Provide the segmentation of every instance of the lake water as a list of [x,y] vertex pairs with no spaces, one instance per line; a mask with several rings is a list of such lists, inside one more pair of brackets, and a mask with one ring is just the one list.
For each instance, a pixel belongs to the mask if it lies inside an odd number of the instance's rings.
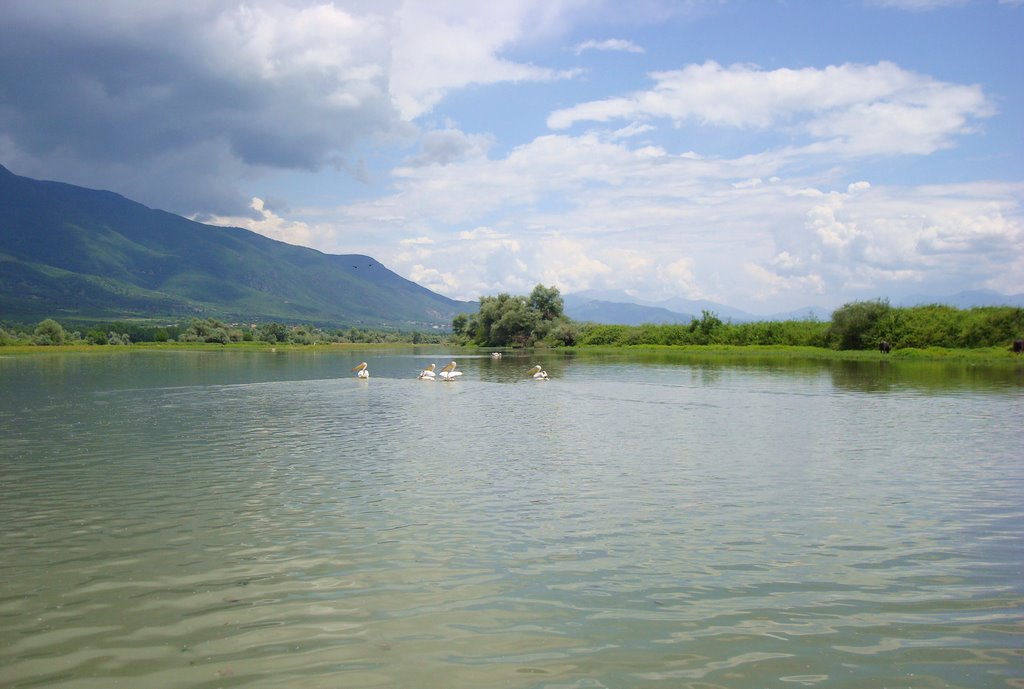
[[[487,688],[1024,687],[1024,378],[1020,369],[888,362],[729,363],[668,355],[456,357],[465,374],[454,383],[417,381],[420,367],[450,360],[445,350],[318,350],[303,352],[145,352],[0,358],[0,687],[110,688]],[[552,378],[540,383],[522,375],[539,361]],[[356,381],[350,368],[365,359],[372,375]]]

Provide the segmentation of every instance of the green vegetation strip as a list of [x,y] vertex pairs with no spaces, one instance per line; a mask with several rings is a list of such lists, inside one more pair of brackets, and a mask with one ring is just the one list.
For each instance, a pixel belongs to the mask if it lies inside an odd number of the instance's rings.
[[[684,363],[743,363],[753,365],[768,365],[799,361],[876,361],[896,364],[913,362],[936,361],[974,365],[1006,366],[1024,369],[1024,356],[1017,355],[1002,347],[967,349],[932,347],[924,349],[908,348],[884,354],[874,350],[836,350],[827,348],[803,346],[759,345],[635,345],[601,346],[582,345],[573,347],[562,347],[550,350],[584,356],[619,358],[629,360],[663,360]],[[128,345],[99,346],[83,344],[45,346],[27,345],[13,345],[0,348],[0,356],[45,355],[73,353],[102,354],[165,351],[254,352],[309,352],[314,348],[306,345],[245,342],[224,344],[210,343],[184,343],[171,342]],[[332,343],[318,346],[330,351],[349,348],[394,347],[394,343]],[[538,347],[535,351],[546,351],[545,347]]]
[[849,303],[836,310],[828,322],[814,320],[741,323],[725,322],[707,310],[687,324],[608,325],[573,321],[564,314],[563,300],[556,288],[538,285],[529,296],[481,297],[479,313],[454,317],[451,333],[339,329],[327,330],[312,326],[275,323],[225,324],[212,318],[193,318],[187,325],[123,323],[91,324],[85,332],[69,332],[51,318],[32,327],[0,326],[0,344],[5,352],[14,353],[22,346],[75,351],[149,343],[196,348],[393,344],[435,344],[484,348],[563,348],[581,351],[656,351],[661,348],[703,356],[765,359],[906,360],[935,360],[981,362],[1019,362],[1023,358],[1013,350],[1024,347],[1024,309],[1010,306],[961,309],[940,305],[897,308],[882,300]]
[[1015,354],[1005,347],[993,347],[970,349],[931,347],[923,349],[913,348],[894,350],[888,355],[875,350],[838,350],[821,347],[773,345],[623,345],[601,346],[583,345],[566,349],[580,353],[611,356],[630,355],[638,357],[655,357],[662,355],[691,360],[747,361],[751,363],[770,363],[791,360],[856,361],[887,361],[891,362],[938,361],[961,362],[979,364],[1013,365],[1024,368],[1024,357]]

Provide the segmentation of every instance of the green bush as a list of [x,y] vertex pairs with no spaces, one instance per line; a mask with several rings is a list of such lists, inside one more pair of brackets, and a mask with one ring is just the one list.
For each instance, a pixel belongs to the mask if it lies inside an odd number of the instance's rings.
[[35,345],[51,346],[64,344],[65,338],[65,333],[63,327],[56,321],[52,319],[46,319],[38,324],[35,329],[32,341]]
[[882,339],[891,340],[893,337],[892,330],[893,324],[892,309],[887,300],[849,302],[833,312],[831,324],[828,334],[828,341],[834,347],[842,350],[875,348]]

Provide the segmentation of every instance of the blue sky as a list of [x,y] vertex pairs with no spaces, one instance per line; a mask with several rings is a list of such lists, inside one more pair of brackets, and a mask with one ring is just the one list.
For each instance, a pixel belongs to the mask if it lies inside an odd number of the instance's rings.
[[328,253],[368,253],[398,273],[444,295],[465,300],[499,292],[526,293],[539,282],[563,291],[607,290],[645,301],[704,298],[763,315],[814,306],[829,309],[855,299],[991,289],[1009,294],[1024,292],[1024,78],[1024,3],[1006,0],[663,1],[556,0],[492,3],[440,0],[361,2],[282,0],[163,2],[42,0],[0,4],[0,162],[18,174],[113,190],[146,204],[217,224],[236,225]]

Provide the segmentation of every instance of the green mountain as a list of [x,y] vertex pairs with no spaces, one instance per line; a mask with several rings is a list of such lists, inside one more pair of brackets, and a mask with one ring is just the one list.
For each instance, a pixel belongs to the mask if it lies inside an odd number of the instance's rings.
[[206,225],[167,212],[151,209],[113,193],[17,176],[0,165],[0,319],[27,321],[49,317],[71,320],[211,317],[236,322],[265,321],[298,322],[327,326],[423,328],[449,324],[458,313],[475,311],[475,304],[448,299],[400,276],[365,255],[333,255],[277,241],[247,230]]

